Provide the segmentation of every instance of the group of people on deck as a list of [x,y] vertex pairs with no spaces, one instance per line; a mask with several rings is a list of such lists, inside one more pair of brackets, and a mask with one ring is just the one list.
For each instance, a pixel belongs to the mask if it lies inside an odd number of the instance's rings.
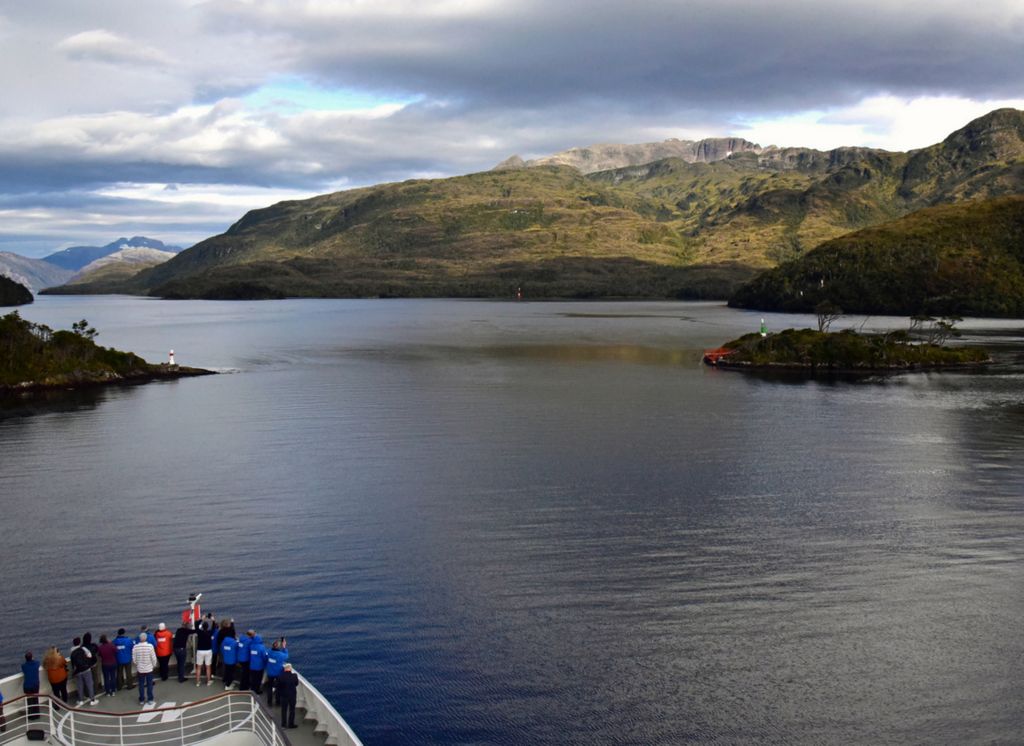
[[[208,687],[220,670],[225,689],[251,690],[258,697],[266,690],[268,706],[281,705],[283,727],[295,727],[295,710],[299,680],[291,668],[285,637],[276,639],[268,649],[253,628],[241,635],[237,633],[233,619],[217,620],[212,613],[202,614],[198,601],[199,594],[193,594],[182,616],[181,624],[173,634],[162,622],[153,633],[145,624],[136,636],[128,636],[122,627],[111,641],[102,634],[97,645],[89,632],[75,638],[68,659],[55,646],[49,649],[41,664],[27,651],[23,667],[25,695],[37,695],[40,690],[40,668],[45,670],[54,696],[68,703],[69,662],[78,693],[77,707],[99,704],[94,692],[102,676],[103,696],[114,696],[119,689],[130,689],[137,685],[140,705],[154,702],[153,690],[156,673],[163,682],[169,679],[171,656],[175,657],[178,683],[187,682],[187,663],[193,662],[195,686],[200,686],[204,678]],[[28,696],[29,717],[38,717],[37,697]],[[137,680],[133,682],[133,669]]]

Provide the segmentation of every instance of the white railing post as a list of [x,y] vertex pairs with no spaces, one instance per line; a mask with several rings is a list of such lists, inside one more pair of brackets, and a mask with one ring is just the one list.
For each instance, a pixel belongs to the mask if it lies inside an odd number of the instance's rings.
[[70,714],[70,727],[71,737],[70,742],[75,743],[75,719],[76,712],[72,711]]
[[189,714],[185,708],[183,707],[180,714],[178,719],[180,726],[180,736],[181,746],[185,746],[185,719]]
[[124,746],[125,741],[124,736],[124,717],[119,715],[118,720],[118,737],[120,746]]
[[250,696],[251,708],[251,715],[250,719],[251,721],[252,731],[255,735],[256,731],[256,713],[257,705],[255,696]]

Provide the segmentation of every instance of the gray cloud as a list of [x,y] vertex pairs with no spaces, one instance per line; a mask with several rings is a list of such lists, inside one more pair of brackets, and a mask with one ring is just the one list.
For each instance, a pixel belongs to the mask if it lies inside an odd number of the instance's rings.
[[[853,106],[871,96],[956,96],[979,101],[1024,96],[1024,7],[1016,0],[969,5],[949,0],[778,2],[747,0],[559,0],[377,0],[373,3],[221,0],[144,3],[128,0],[89,4],[68,1],[8,4],[0,22],[0,213],[22,227],[8,230],[11,242],[33,235],[81,243],[96,226],[74,214],[99,213],[120,232],[141,233],[147,225],[181,226],[180,235],[222,231],[243,210],[237,206],[99,198],[94,192],[116,184],[208,184],[316,191],[429,175],[445,175],[487,168],[515,152],[529,157],[596,142],[638,142],[681,136],[737,133],[742,122],[812,110],[832,110],[826,121],[882,134],[889,123],[877,110]],[[239,99],[262,85],[284,78],[379,95],[382,100],[416,97],[418,103],[374,113],[253,108]],[[32,211],[58,210],[59,221],[30,223]]]
[[992,2],[983,6],[946,2],[753,2],[654,0],[630,3],[589,0],[521,0],[515,3],[479,3],[479,12],[437,14],[415,12],[420,3],[381,3],[377,13],[324,12],[322,4],[299,5],[283,0],[254,4],[213,0],[206,21],[224,33],[260,33],[286,40],[291,67],[314,72],[326,82],[351,86],[365,85],[506,106],[545,106],[568,100],[600,99],[625,108],[685,108],[694,101],[718,109],[772,112],[850,102],[868,92],[885,91],[910,95],[943,94],[995,97],[1019,95],[1024,65],[1024,36],[1020,33],[1024,11],[1018,2]]

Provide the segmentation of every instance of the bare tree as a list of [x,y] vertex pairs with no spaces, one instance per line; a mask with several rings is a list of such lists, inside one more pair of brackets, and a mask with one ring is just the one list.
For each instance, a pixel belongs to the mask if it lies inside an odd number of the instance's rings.
[[832,323],[843,315],[842,309],[830,301],[823,301],[815,306],[815,312],[817,317],[818,331],[824,333],[828,332]]

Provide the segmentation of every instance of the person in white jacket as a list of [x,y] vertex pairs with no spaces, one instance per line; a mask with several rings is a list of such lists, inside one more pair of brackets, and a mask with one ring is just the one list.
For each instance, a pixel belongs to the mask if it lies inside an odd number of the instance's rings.
[[144,632],[139,635],[139,642],[132,648],[132,659],[138,673],[139,704],[154,703],[153,691],[154,675],[153,673],[158,661],[153,645],[149,643],[147,634]]

